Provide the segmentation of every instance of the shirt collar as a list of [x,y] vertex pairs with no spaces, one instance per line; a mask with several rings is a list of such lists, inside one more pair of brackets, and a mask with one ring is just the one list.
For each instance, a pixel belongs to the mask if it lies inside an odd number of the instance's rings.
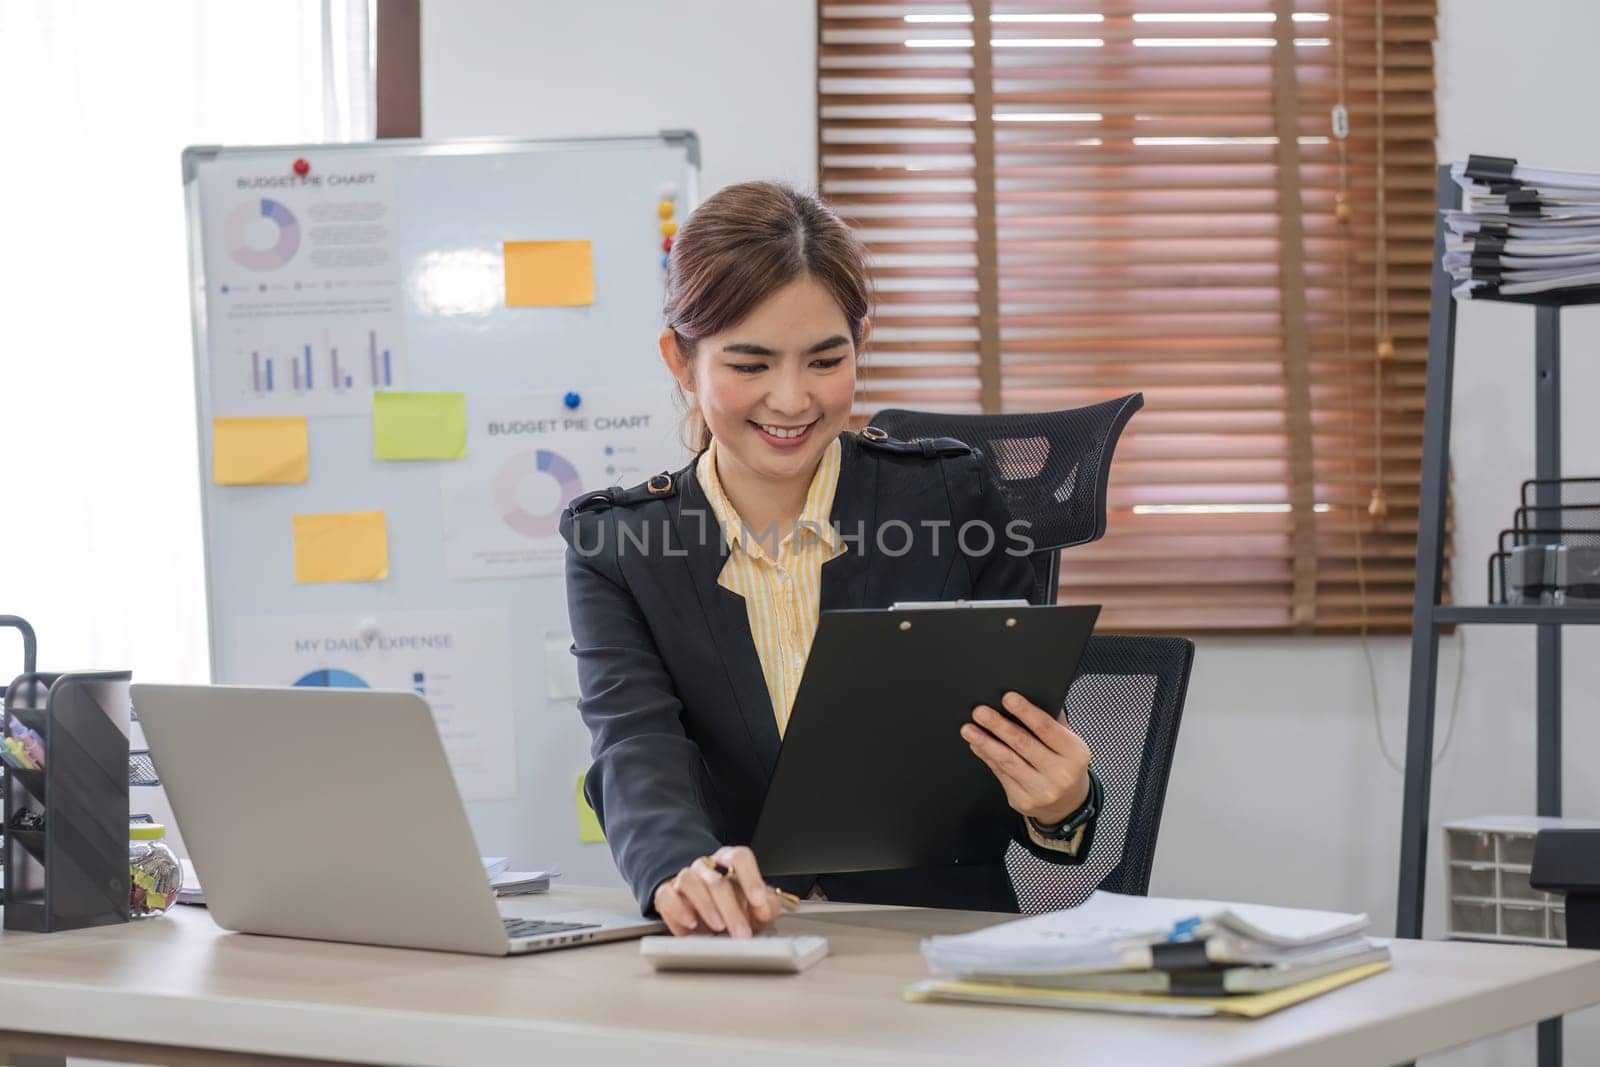
[[[840,475],[842,447],[839,439],[835,437],[826,448],[810,483],[797,529],[804,538],[807,531],[813,531],[830,550],[838,551],[840,537],[832,522],[832,509]],[[716,469],[718,447],[714,437],[696,463],[696,477],[723,532],[724,538],[730,549],[741,544],[744,524],[721,485]]]

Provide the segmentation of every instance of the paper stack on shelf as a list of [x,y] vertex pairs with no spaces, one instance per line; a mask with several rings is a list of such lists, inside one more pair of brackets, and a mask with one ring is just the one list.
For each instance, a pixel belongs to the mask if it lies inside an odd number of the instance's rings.
[[1528,294],[1600,286],[1600,173],[1525,167],[1510,158],[1473,155],[1464,163],[1451,164],[1451,175],[1463,191],[1462,209],[1444,213],[1447,227],[1444,267],[1458,283],[1454,291],[1459,298]]
[[944,1000],[1186,1016],[1261,1016],[1388,968],[1387,944],[1364,936],[1370,921],[1363,915],[1209,901],[1135,897],[1098,891],[1077,908],[1035,916],[964,935],[933,938],[923,943],[924,958],[940,977],[912,985],[905,995],[912,1000]]

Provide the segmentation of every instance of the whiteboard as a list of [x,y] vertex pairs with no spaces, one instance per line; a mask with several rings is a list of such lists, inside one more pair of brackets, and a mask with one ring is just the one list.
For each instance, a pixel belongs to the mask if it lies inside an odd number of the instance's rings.
[[[482,552],[479,573],[462,545],[462,535],[505,538],[492,511],[474,528],[462,508],[489,504],[473,496],[475,464],[507,441],[488,435],[491,412],[501,429],[583,425],[584,490],[635,482],[688,460],[671,409],[672,384],[656,350],[664,276],[660,202],[667,195],[682,220],[698,201],[699,142],[688,132],[585,140],[424,142],[187,149],[183,166],[188,223],[212,680],[230,684],[351,684],[414,688],[433,704],[483,854],[509,856],[515,869],[555,868],[575,884],[621,885],[606,845],[579,841],[576,779],[589,766],[588,737],[570,695],[554,697],[546,651],[568,634],[565,593],[547,533],[576,476],[570,465],[540,480],[547,454],[511,491],[536,494],[517,514],[537,513],[538,553]],[[305,415],[310,464],[304,484],[220,485],[213,482],[213,417]],[[371,407],[376,390],[465,393],[468,435],[465,459],[397,462],[375,459]],[[372,581],[296,583],[294,516],[381,511],[388,542],[388,576]],[[586,241],[592,260],[593,303],[580,306],[507,306],[503,253],[506,241]],[[600,473],[595,425],[624,425],[605,413],[649,410]],[[340,650],[383,673],[373,681],[345,663]]]

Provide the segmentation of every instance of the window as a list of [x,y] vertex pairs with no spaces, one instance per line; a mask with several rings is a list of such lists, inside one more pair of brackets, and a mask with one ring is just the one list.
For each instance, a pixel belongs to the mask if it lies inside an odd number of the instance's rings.
[[[1142,390],[1147,406],[1130,424],[1113,465],[1107,538],[1064,555],[1062,599],[1103,602],[1105,629],[1199,632],[1403,632],[1409,629],[1414,565],[1434,189],[1433,0],[1131,0],[835,3],[819,3],[819,188],[869,244],[879,284],[875,331],[856,407],[862,417],[889,406],[969,412],[1063,409]],[[1333,109],[1343,101],[1349,137],[1335,136]]]
[[[0,319],[0,486],[28,509],[0,529],[0,609],[26,617],[39,633],[42,668],[84,664],[133,668],[138,676],[204,682],[209,672],[185,220],[179,159],[189,143],[295,143],[371,136],[365,1],[109,4],[92,0],[0,1],[0,142],[13,147],[13,165],[0,169],[0,202],[27,206],[8,213],[0,271],[5,314]],[[0,661],[19,671],[15,638],[0,635]]]

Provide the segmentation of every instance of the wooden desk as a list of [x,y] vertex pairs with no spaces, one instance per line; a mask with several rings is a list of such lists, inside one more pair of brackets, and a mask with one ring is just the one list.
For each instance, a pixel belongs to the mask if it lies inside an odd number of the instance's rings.
[[[503,960],[239,935],[221,932],[202,909],[179,907],[165,917],[123,926],[50,935],[0,935],[0,1051],[23,1063],[37,1054],[179,1064],[273,1064],[307,1060],[415,1065],[625,1063],[640,1067],[841,1063],[970,1065],[976,1062],[1201,1065],[1272,1063],[1276,1067],[1396,1063],[1600,1002],[1600,952],[1449,942],[1395,942],[1393,970],[1260,1021],[1172,1020],[1087,1013],[905,1003],[901,990],[927,973],[917,947],[924,936],[977,929],[1005,916],[817,903],[781,921],[780,932],[824,934],[830,941],[830,957],[802,976],[655,975],[630,941]],[[628,906],[623,892],[568,888],[517,905],[523,915],[575,904]]]

